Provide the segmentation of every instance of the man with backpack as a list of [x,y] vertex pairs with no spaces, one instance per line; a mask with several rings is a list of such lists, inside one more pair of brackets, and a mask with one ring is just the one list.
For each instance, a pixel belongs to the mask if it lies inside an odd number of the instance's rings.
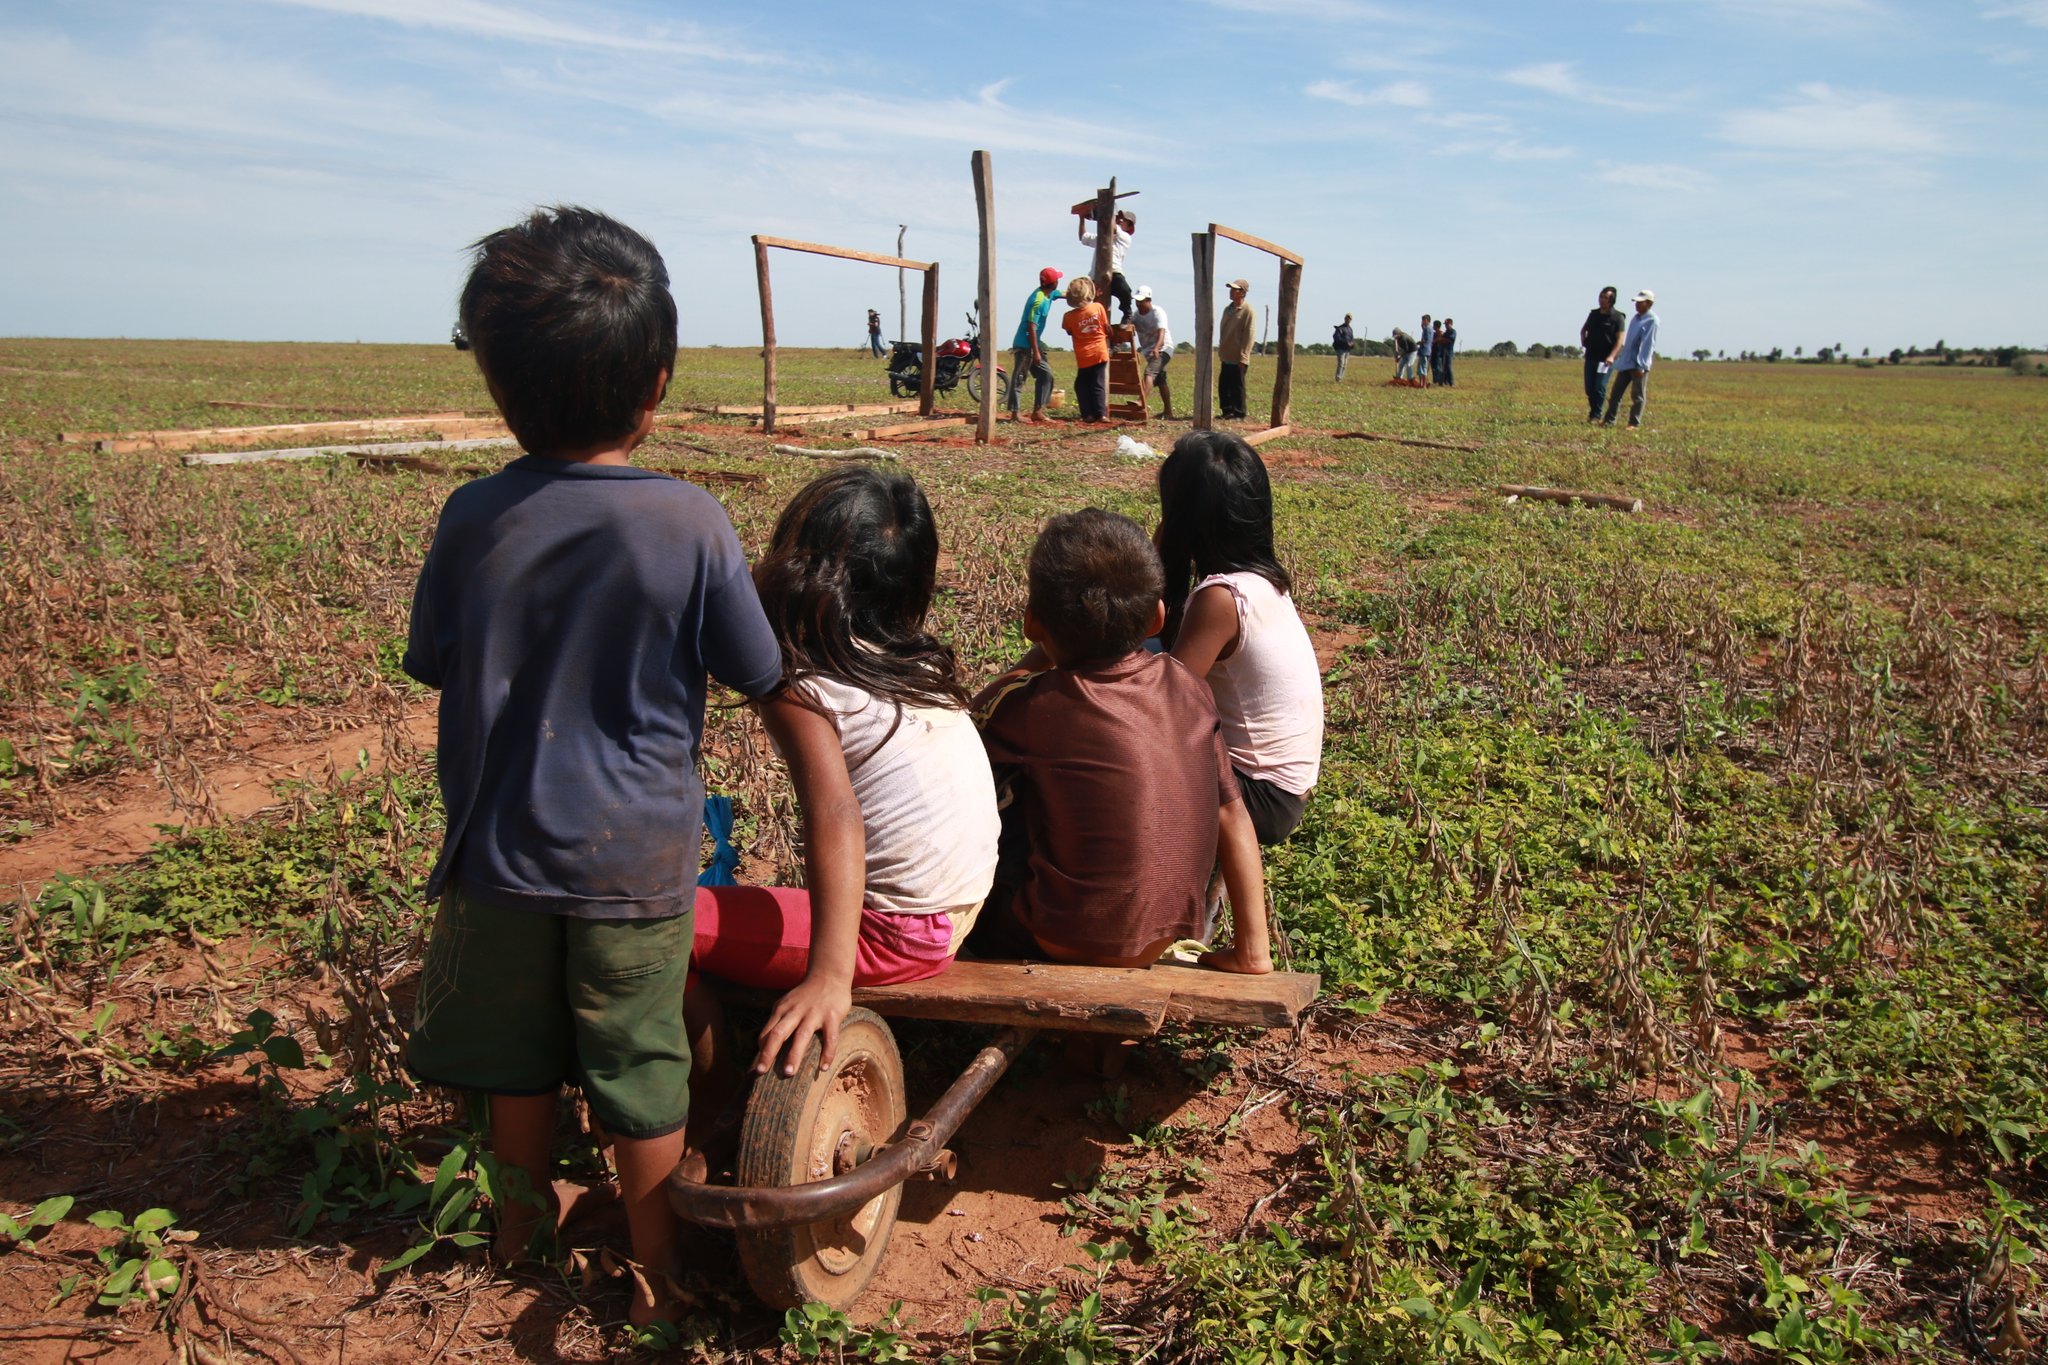
[[1352,315],[1347,312],[1343,321],[1333,329],[1332,344],[1336,356],[1335,381],[1342,382],[1347,362],[1354,341],[1354,334],[1352,326]]

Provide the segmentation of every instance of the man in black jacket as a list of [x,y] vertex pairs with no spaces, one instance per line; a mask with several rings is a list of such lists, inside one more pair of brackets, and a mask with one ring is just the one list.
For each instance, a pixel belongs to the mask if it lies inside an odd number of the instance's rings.
[[1599,292],[1597,308],[1590,311],[1581,329],[1585,391],[1589,406],[1589,421],[1601,421],[1613,359],[1621,344],[1627,320],[1616,306],[1618,290],[1609,285]]
[[1354,334],[1352,326],[1352,315],[1347,312],[1342,323],[1338,324],[1333,331],[1332,343],[1336,358],[1335,378],[1339,383],[1343,379],[1348,357],[1354,343]]

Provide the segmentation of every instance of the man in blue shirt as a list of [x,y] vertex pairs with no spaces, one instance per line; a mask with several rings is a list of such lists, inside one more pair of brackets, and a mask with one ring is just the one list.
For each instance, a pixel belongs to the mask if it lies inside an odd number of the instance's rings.
[[1031,423],[1043,423],[1045,409],[1052,393],[1054,376],[1043,350],[1042,335],[1051,303],[1062,296],[1058,286],[1064,272],[1047,266],[1040,273],[1038,287],[1028,298],[1012,344],[1013,362],[1007,405],[1011,419],[1016,420],[1019,410],[1019,391],[1027,372],[1034,378],[1034,406],[1028,419]]
[[1623,393],[1632,390],[1628,428],[1639,428],[1646,403],[1647,376],[1653,362],[1659,322],[1652,310],[1655,298],[1653,291],[1645,289],[1632,296],[1636,314],[1629,320],[1626,332],[1613,362],[1612,380],[1602,426],[1611,427],[1614,423]]

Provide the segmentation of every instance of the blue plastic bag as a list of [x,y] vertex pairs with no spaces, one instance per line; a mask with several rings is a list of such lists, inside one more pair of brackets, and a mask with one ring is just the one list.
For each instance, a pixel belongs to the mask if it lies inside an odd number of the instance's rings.
[[704,807],[704,821],[713,841],[712,858],[697,880],[699,886],[724,886],[737,884],[738,855],[731,841],[734,819],[732,800],[725,795],[706,795]]

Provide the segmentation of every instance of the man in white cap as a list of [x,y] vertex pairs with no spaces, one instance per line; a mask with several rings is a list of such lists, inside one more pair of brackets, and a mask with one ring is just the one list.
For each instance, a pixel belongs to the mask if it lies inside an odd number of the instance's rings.
[[1619,349],[1614,356],[1612,377],[1603,423],[1606,428],[1614,424],[1623,392],[1633,390],[1627,427],[1639,428],[1646,403],[1647,376],[1653,362],[1659,321],[1652,311],[1655,298],[1653,290],[1643,289],[1633,296],[1635,314],[1630,319]]
[[1249,285],[1247,280],[1240,278],[1229,282],[1227,288],[1230,302],[1222,312],[1217,349],[1218,375],[1218,406],[1224,419],[1243,419],[1247,416],[1245,390],[1246,374],[1253,347],[1255,315],[1246,301]]
[[1138,351],[1144,362],[1147,381],[1158,392],[1163,404],[1161,416],[1170,420],[1173,416],[1167,370],[1171,360],[1173,344],[1165,311],[1155,304],[1150,286],[1140,286],[1135,293],[1136,311],[1132,319]]

